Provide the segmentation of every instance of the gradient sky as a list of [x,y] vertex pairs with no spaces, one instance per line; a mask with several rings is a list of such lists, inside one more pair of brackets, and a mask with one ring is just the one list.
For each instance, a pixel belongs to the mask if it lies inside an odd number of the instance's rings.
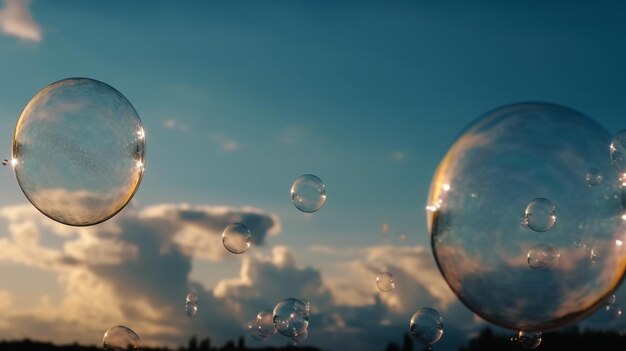
[[[308,343],[329,349],[380,350],[390,341],[399,341],[417,307],[430,306],[440,309],[447,325],[441,348],[456,346],[484,325],[459,303],[438,274],[430,252],[424,212],[431,177],[450,144],[473,119],[498,106],[521,101],[546,101],[565,105],[591,116],[613,133],[623,128],[626,115],[626,4],[619,1],[393,1],[101,1],[4,0],[0,16],[0,142],[8,158],[15,123],[26,103],[43,87],[62,78],[82,76],[110,83],[131,101],[141,117],[147,133],[147,166],[144,180],[130,207],[105,224],[85,229],[59,227],[30,207],[8,167],[1,173],[0,218],[6,229],[0,232],[0,336],[98,344],[106,328],[121,323],[137,331],[147,344],[181,345],[193,334],[221,343],[244,334],[247,321],[285,297],[307,297],[315,307]],[[271,222],[272,226],[259,226],[259,244],[240,257],[228,256],[220,245],[221,225],[232,216]],[[294,178],[304,173],[314,173],[326,182],[328,199],[323,209],[312,215],[301,214],[291,204],[288,191]],[[376,272],[387,269],[396,274],[398,289],[389,295],[376,292]],[[185,317],[182,300],[190,287],[200,288],[198,317]],[[601,327],[626,328],[624,321],[610,325],[599,316],[588,323]],[[105,241],[110,225],[124,229],[115,243]],[[204,218],[198,229],[184,216],[192,212]],[[276,337],[269,344],[285,344],[288,339]],[[388,223],[389,233],[381,236],[381,224]],[[67,265],[67,257],[78,261]]]

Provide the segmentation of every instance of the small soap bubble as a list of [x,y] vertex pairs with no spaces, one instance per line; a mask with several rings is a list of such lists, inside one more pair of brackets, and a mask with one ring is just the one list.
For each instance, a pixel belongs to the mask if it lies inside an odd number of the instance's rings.
[[613,303],[605,306],[605,310],[608,316],[612,319],[616,319],[620,318],[622,314],[622,310],[618,304]]
[[197,293],[194,291],[189,291],[186,297],[186,302],[189,303],[197,303],[197,298],[198,300]]
[[626,130],[622,130],[613,136],[610,146],[610,155],[611,161],[614,167],[618,172],[622,173],[626,173]]
[[616,296],[617,295],[613,294],[609,296],[606,301],[606,304],[609,305],[615,304],[616,300]]
[[524,348],[528,350],[537,348],[541,344],[542,340],[542,333],[539,331],[534,332],[524,331],[519,331],[517,338],[517,342]]
[[439,341],[442,336],[444,331],[443,320],[439,312],[431,308],[420,308],[412,317],[410,323],[410,329],[411,335],[418,339],[418,341],[425,345],[432,345]]
[[187,315],[191,317],[195,315],[197,313],[198,309],[198,307],[196,303],[191,302],[187,302],[185,306],[185,311]]
[[586,174],[586,182],[588,186],[595,186],[599,185],[602,181],[603,180],[603,176],[600,170],[596,168],[589,168]]
[[529,203],[526,208],[524,214],[524,222],[529,228],[537,232],[544,232],[550,230],[556,222],[557,220],[556,210],[554,205],[550,200],[543,198],[536,198]]
[[230,252],[234,254],[240,254],[245,252],[249,249],[251,241],[251,232],[244,224],[238,223],[228,225],[223,232],[222,237],[223,244],[226,249]]
[[376,283],[379,290],[383,292],[387,292],[392,291],[395,287],[394,279],[392,274],[388,272],[380,272],[376,278]]
[[296,336],[292,337],[291,339],[293,343],[294,346],[298,346],[305,341],[308,337],[308,330],[305,330],[305,331]]
[[9,164],[9,160],[5,159],[2,161],[2,165],[5,166],[8,164]]
[[527,256],[528,265],[532,268],[538,270],[552,270],[557,267],[560,259],[560,254],[556,246],[548,244],[541,243],[534,246],[528,251]]
[[308,329],[309,323],[309,314],[306,305],[300,300],[292,298],[288,298],[279,302],[275,307],[273,311],[273,322],[274,326],[278,332],[288,337],[294,337],[299,335]]
[[106,351],[137,351],[142,349],[141,341],[138,335],[132,330],[124,326],[114,326],[107,331],[104,335],[103,340],[103,349]]
[[590,259],[594,264],[597,261],[598,253],[596,248],[594,247],[590,249],[589,254]]
[[274,326],[273,317],[273,312],[265,310],[258,313],[256,319],[249,322],[248,327],[248,332],[250,336],[256,340],[261,341],[267,340],[277,332]]
[[389,228],[387,223],[383,223],[381,226],[381,227],[380,231],[381,235],[386,236],[388,233]]
[[310,213],[315,212],[321,208],[324,204],[326,199],[326,193],[325,186],[321,179],[314,175],[310,174],[306,174],[297,178],[294,182],[291,188],[291,196],[292,202],[296,208],[303,212]]

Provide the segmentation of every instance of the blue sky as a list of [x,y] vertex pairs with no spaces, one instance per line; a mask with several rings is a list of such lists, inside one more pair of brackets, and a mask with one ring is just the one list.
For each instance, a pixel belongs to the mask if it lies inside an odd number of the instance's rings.
[[[175,240],[143,227],[147,237],[126,237],[155,269],[180,263],[179,285],[203,284],[205,301],[234,308],[214,312],[234,315],[221,334],[209,320],[187,321],[180,315],[168,329],[160,323],[157,301],[176,306],[164,296],[178,296],[175,289],[162,296],[153,290],[174,282],[141,280],[134,289],[122,289],[141,269],[131,270],[120,247],[118,269],[112,273],[92,262],[80,267],[45,267],[28,253],[0,255],[1,291],[15,321],[36,321],[38,328],[0,327],[0,336],[97,343],[108,324],[128,323],[150,344],[180,344],[193,332],[220,340],[239,336],[258,305],[272,305],[284,296],[268,288],[266,297],[246,304],[248,282],[240,276],[241,267],[265,267],[251,285],[261,291],[275,279],[320,283],[325,287],[310,299],[319,303],[318,325],[328,329],[316,336],[314,322],[309,343],[331,349],[342,335],[355,348],[372,345],[380,349],[389,341],[399,339],[414,311],[423,305],[438,307],[451,327],[441,342],[456,345],[480,325],[453,297],[436,275],[425,224],[424,208],[431,177],[450,144],[473,119],[498,106],[521,101],[549,101],[574,108],[594,118],[612,133],[622,129],[626,108],[626,45],[626,6],[618,1],[474,1],[417,2],[327,1],[150,1],[12,1],[5,1],[0,20],[0,125],[4,138],[0,139],[8,158],[15,121],[32,96],[49,83],[68,77],[83,76],[105,81],[123,93],[139,112],[147,133],[147,166],[144,180],[130,208],[111,221],[122,227],[146,225],[148,208],[177,229],[187,225],[166,214],[194,209],[207,214],[206,237],[218,238],[215,224],[224,220],[215,208],[230,207],[233,212],[278,218],[276,227],[267,229],[264,245],[254,247],[243,257],[227,257],[209,243],[205,254],[182,244],[184,235]],[[22,250],[10,234],[34,225],[42,235],[32,246],[49,249],[51,257],[76,249],[105,226],[68,236],[76,243],[67,248],[68,238],[45,218],[31,212],[8,167],[0,176],[5,185],[0,201],[9,230],[1,234],[7,249]],[[105,294],[108,288],[115,292],[108,303],[121,306],[126,293],[146,296],[143,316],[121,307],[119,313],[108,315],[88,326],[76,326],[79,338],[70,331],[77,320],[62,320],[53,306],[79,301],[84,294]],[[289,203],[290,182],[303,173],[314,173],[326,182],[328,199],[324,207],[312,216],[300,213]],[[398,267],[399,286],[412,286],[405,291],[381,296],[374,287],[376,269]],[[179,257],[144,256],[150,237],[155,245],[173,240],[183,247]],[[88,288],[72,285],[81,273],[94,281]],[[424,277],[415,276],[408,265],[424,265]],[[41,315],[21,307],[31,304],[41,307]],[[386,238],[379,233],[383,222],[390,226]],[[182,300],[188,286],[180,286]],[[333,329],[338,340],[326,336]],[[201,294],[199,317],[203,313]]]

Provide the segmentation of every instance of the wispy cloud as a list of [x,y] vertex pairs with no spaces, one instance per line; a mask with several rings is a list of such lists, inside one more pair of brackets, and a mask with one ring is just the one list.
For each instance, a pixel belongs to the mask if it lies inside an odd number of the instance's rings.
[[184,124],[181,124],[177,119],[173,118],[169,118],[164,120],[163,121],[162,119],[161,124],[164,128],[176,130],[183,132],[188,132],[189,130],[188,126]]
[[20,39],[25,40],[38,42],[42,40],[42,31],[39,25],[35,22],[29,9],[30,0],[4,0],[4,6],[0,11],[0,31],[6,35],[14,36]]
[[406,158],[406,153],[403,151],[395,151],[390,154],[390,158],[395,161],[399,161],[397,162],[404,161]]

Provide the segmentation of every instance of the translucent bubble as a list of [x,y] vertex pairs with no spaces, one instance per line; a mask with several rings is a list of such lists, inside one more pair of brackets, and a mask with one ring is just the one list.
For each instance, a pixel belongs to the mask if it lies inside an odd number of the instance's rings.
[[527,261],[529,266],[534,269],[541,270],[551,270],[557,267],[560,259],[560,254],[557,248],[553,245],[541,243],[534,246],[528,251],[527,256]]
[[626,130],[622,130],[613,136],[610,145],[610,155],[611,161],[614,167],[618,172],[622,173],[626,173]]
[[615,303],[616,301],[616,296],[617,295],[613,294],[611,295],[607,298],[606,303],[607,305],[611,305]]
[[292,298],[288,298],[283,300],[277,304],[273,311],[273,322],[275,327],[278,332],[288,337],[295,337],[303,333],[307,330],[309,323],[309,314],[307,311],[306,305],[300,300]]
[[103,341],[103,349],[106,351],[133,351],[142,349],[141,341],[139,337],[135,332],[128,328],[124,326],[116,326],[111,328],[104,334]]
[[605,307],[605,311],[606,311],[608,316],[612,319],[617,319],[621,317],[622,313],[622,311],[619,305],[614,303],[615,304],[606,305]]
[[325,202],[326,198],[325,186],[321,179],[314,175],[306,174],[297,178],[294,182],[291,188],[291,194],[292,202],[296,208],[303,212],[310,213],[315,212],[321,208]]
[[197,312],[198,311],[198,307],[197,303],[189,302],[187,302],[185,306],[185,311],[188,316],[194,316]]
[[45,215],[58,222],[76,226],[86,226],[103,222],[116,214],[131,200],[141,181],[144,171],[145,133],[139,117],[130,102],[119,92],[105,83],[85,78],[71,78],[54,83],[46,87],[33,97],[23,111],[17,123],[14,135],[12,164],[19,185],[30,202]]
[[2,161],[2,165],[5,166],[9,163],[9,160],[5,159]]
[[589,252],[589,256],[590,260],[594,263],[597,261],[598,253],[597,249],[594,247],[592,248],[591,248]]
[[379,290],[383,292],[387,292],[392,291],[395,287],[394,279],[392,274],[388,272],[382,272],[377,275],[376,279],[376,283]]
[[[542,103],[526,103],[506,106],[488,113],[470,125],[452,146],[441,162],[433,178],[427,203],[439,206],[426,212],[433,253],[443,277],[462,302],[476,314],[494,324],[511,330],[540,331],[555,330],[579,321],[603,305],[606,297],[617,288],[626,268],[626,245],[616,246],[616,240],[623,240],[626,223],[621,217],[625,210],[618,175],[613,169],[606,151],[610,141],[610,134],[594,121],[576,111],[557,105]],[[560,254],[567,262],[561,261],[558,269],[537,274],[523,257],[526,250],[536,244],[538,237],[516,221],[530,200],[539,197],[549,199],[558,206],[558,225],[554,225],[549,232],[550,244],[558,247]],[[590,164],[603,173],[603,184],[592,191],[581,184],[581,174],[586,174]],[[589,251],[574,247],[574,241],[594,245],[601,258],[591,265]]]
[[305,330],[305,331],[297,336],[291,338],[292,341],[294,346],[298,346],[304,342],[308,337],[308,330]]
[[586,179],[585,177],[588,186],[596,186],[600,184],[602,182],[603,178],[602,172],[599,169],[595,168],[589,168],[586,174]]
[[227,226],[223,232],[222,237],[223,244],[226,249],[230,252],[234,254],[240,254],[245,252],[249,249],[251,241],[251,233],[249,229],[244,225],[240,223],[234,223]]
[[524,215],[524,223],[531,229],[538,232],[544,232],[550,230],[557,221],[556,210],[555,206],[550,200],[543,198],[536,198],[527,205]]
[[537,348],[541,344],[542,340],[542,332],[538,331],[534,332],[524,331],[519,331],[517,338],[517,342],[524,348],[529,350]]
[[257,314],[256,319],[250,322],[248,326],[249,335],[255,339],[261,341],[267,340],[273,335],[277,332],[273,320],[273,311],[262,311]]
[[186,299],[186,303],[197,303],[197,298],[198,300],[197,294],[195,291],[191,291],[187,294]]
[[442,336],[444,331],[443,326],[443,320],[439,312],[431,308],[420,308],[412,317],[410,323],[410,329],[411,335],[415,337],[420,342],[425,345],[431,345],[437,343]]

